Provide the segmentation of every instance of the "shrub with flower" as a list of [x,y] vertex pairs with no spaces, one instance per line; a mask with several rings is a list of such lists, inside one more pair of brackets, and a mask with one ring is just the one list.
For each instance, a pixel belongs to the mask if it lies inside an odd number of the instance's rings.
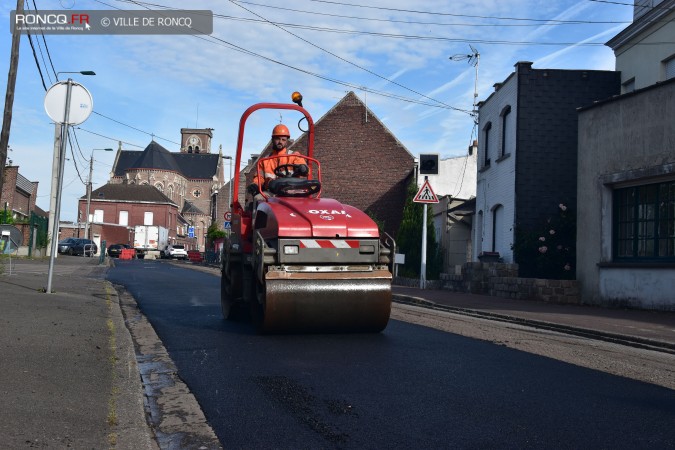
[[574,267],[576,260],[576,215],[565,204],[559,203],[556,214],[542,220],[540,225],[528,229],[516,227],[513,247],[515,260],[519,265],[519,276],[530,278],[561,279],[575,279],[575,272]]

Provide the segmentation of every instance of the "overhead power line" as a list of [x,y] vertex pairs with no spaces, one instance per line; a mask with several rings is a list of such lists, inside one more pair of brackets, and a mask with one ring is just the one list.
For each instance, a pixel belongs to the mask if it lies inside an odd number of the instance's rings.
[[[257,53],[215,36],[206,34],[202,35],[193,34],[192,37],[216,44],[225,46],[230,49],[271,62],[278,65],[327,81],[354,89],[372,93],[381,96],[415,104],[459,111],[470,115],[471,112],[448,105],[443,104],[435,100],[434,101],[439,103],[431,103],[410,98],[370,88],[357,84],[336,79],[300,68],[266,56]],[[176,10],[176,9],[161,5],[131,0],[114,0],[125,3],[132,3],[145,8],[149,9],[147,5],[160,7],[166,10]]]
[[400,12],[438,16],[461,17],[483,19],[502,20],[523,21],[552,22],[565,23],[566,21],[551,19],[540,19],[529,18],[507,17],[489,16],[481,15],[473,15],[452,13],[440,12],[431,12],[427,11],[403,9],[399,8],[379,7],[375,6],[325,0],[307,0],[311,2],[330,4],[375,10]]
[[[539,19],[529,18],[508,18],[493,16],[475,16],[456,14],[455,17],[488,19],[498,21],[534,22],[532,23],[504,24],[455,23],[427,22],[363,17],[348,15],[333,14],[324,12],[309,11],[256,3],[247,1],[237,0],[237,2],[266,8],[279,9],[286,11],[325,16],[361,20],[384,22],[412,24],[417,25],[454,26],[488,26],[492,27],[497,26],[537,26],[548,25],[552,26],[563,25],[574,25],[587,24],[591,25],[602,24],[626,24],[631,22],[621,21],[596,21],[574,20]],[[440,14],[429,12],[425,14],[440,15]],[[404,10],[396,10],[399,11],[408,11]]]
[[113,118],[107,116],[96,111],[91,111],[95,114],[99,116],[109,120],[137,131],[153,137],[154,138],[158,139],[178,145],[182,145],[180,143],[161,137],[149,132],[140,129],[130,125],[124,123]]
[[[266,19],[254,12],[240,5],[236,5],[253,14],[287,33],[320,50],[331,55],[332,56],[355,67],[379,78],[427,99],[454,110],[463,111],[461,109],[453,107],[410,88],[407,87],[395,81],[378,74],[362,66],[352,62],[301,37]],[[238,3],[234,0],[230,0],[234,5]]]
[[117,142],[121,142],[123,144],[139,148],[144,148],[144,146],[123,141],[119,139],[108,136],[89,130],[83,128],[78,126],[77,129],[82,131],[88,133],[107,139]]

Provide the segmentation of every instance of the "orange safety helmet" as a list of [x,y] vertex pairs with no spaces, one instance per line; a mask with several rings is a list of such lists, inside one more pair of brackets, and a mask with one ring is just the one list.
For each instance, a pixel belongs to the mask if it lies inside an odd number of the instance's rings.
[[290,133],[287,127],[283,124],[277,124],[273,129],[272,133],[272,137],[277,136],[285,136],[289,138],[290,138]]

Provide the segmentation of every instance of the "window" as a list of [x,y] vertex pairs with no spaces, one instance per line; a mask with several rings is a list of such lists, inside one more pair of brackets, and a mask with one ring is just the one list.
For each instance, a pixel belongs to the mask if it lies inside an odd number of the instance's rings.
[[484,142],[484,166],[489,166],[490,164],[489,152],[490,144],[490,133],[492,126],[491,122],[488,122],[484,128],[483,132]]
[[119,225],[128,226],[128,211],[120,211],[119,214]]
[[155,185],[156,189],[163,193],[164,191],[164,187],[162,183],[160,182],[156,182]]
[[503,109],[501,114],[502,118],[502,132],[501,141],[500,157],[508,153],[507,150],[507,140],[510,139],[511,132],[510,128],[511,124],[509,120],[511,111],[511,106],[509,105]]
[[144,215],[144,225],[153,225],[153,221],[154,217],[153,216],[153,212],[145,212]]
[[667,80],[675,77],[675,56],[672,56],[671,58],[663,62],[665,75],[663,80]]
[[478,212],[478,220],[476,226],[476,250],[477,248],[476,254],[478,254],[484,250],[483,245],[484,215],[482,210]]
[[675,181],[659,183],[618,189],[613,192],[613,255],[615,260],[660,261],[675,261]]
[[99,209],[96,209],[94,213],[93,220],[92,222],[97,223],[103,223],[104,213],[104,211]]
[[498,251],[499,245],[498,238],[501,233],[500,227],[502,222],[503,210],[503,205],[496,205],[492,212],[492,238],[491,251],[494,252]]

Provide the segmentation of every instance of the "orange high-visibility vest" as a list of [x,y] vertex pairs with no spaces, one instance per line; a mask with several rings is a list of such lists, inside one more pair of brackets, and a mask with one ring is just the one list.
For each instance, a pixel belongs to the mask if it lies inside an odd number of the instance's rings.
[[270,181],[277,178],[273,171],[278,167],[287,164],[307,164],[306,160],[302,157],[285,148],[269,156],[285,156],[280,158],[272,160],[267,160],[262,162],[262,179],[260,179],[257,170],[258,166],[256,163],[256,173],[253,179],[254,183],[258,184],[261,191],[266,189],[269,182]]

